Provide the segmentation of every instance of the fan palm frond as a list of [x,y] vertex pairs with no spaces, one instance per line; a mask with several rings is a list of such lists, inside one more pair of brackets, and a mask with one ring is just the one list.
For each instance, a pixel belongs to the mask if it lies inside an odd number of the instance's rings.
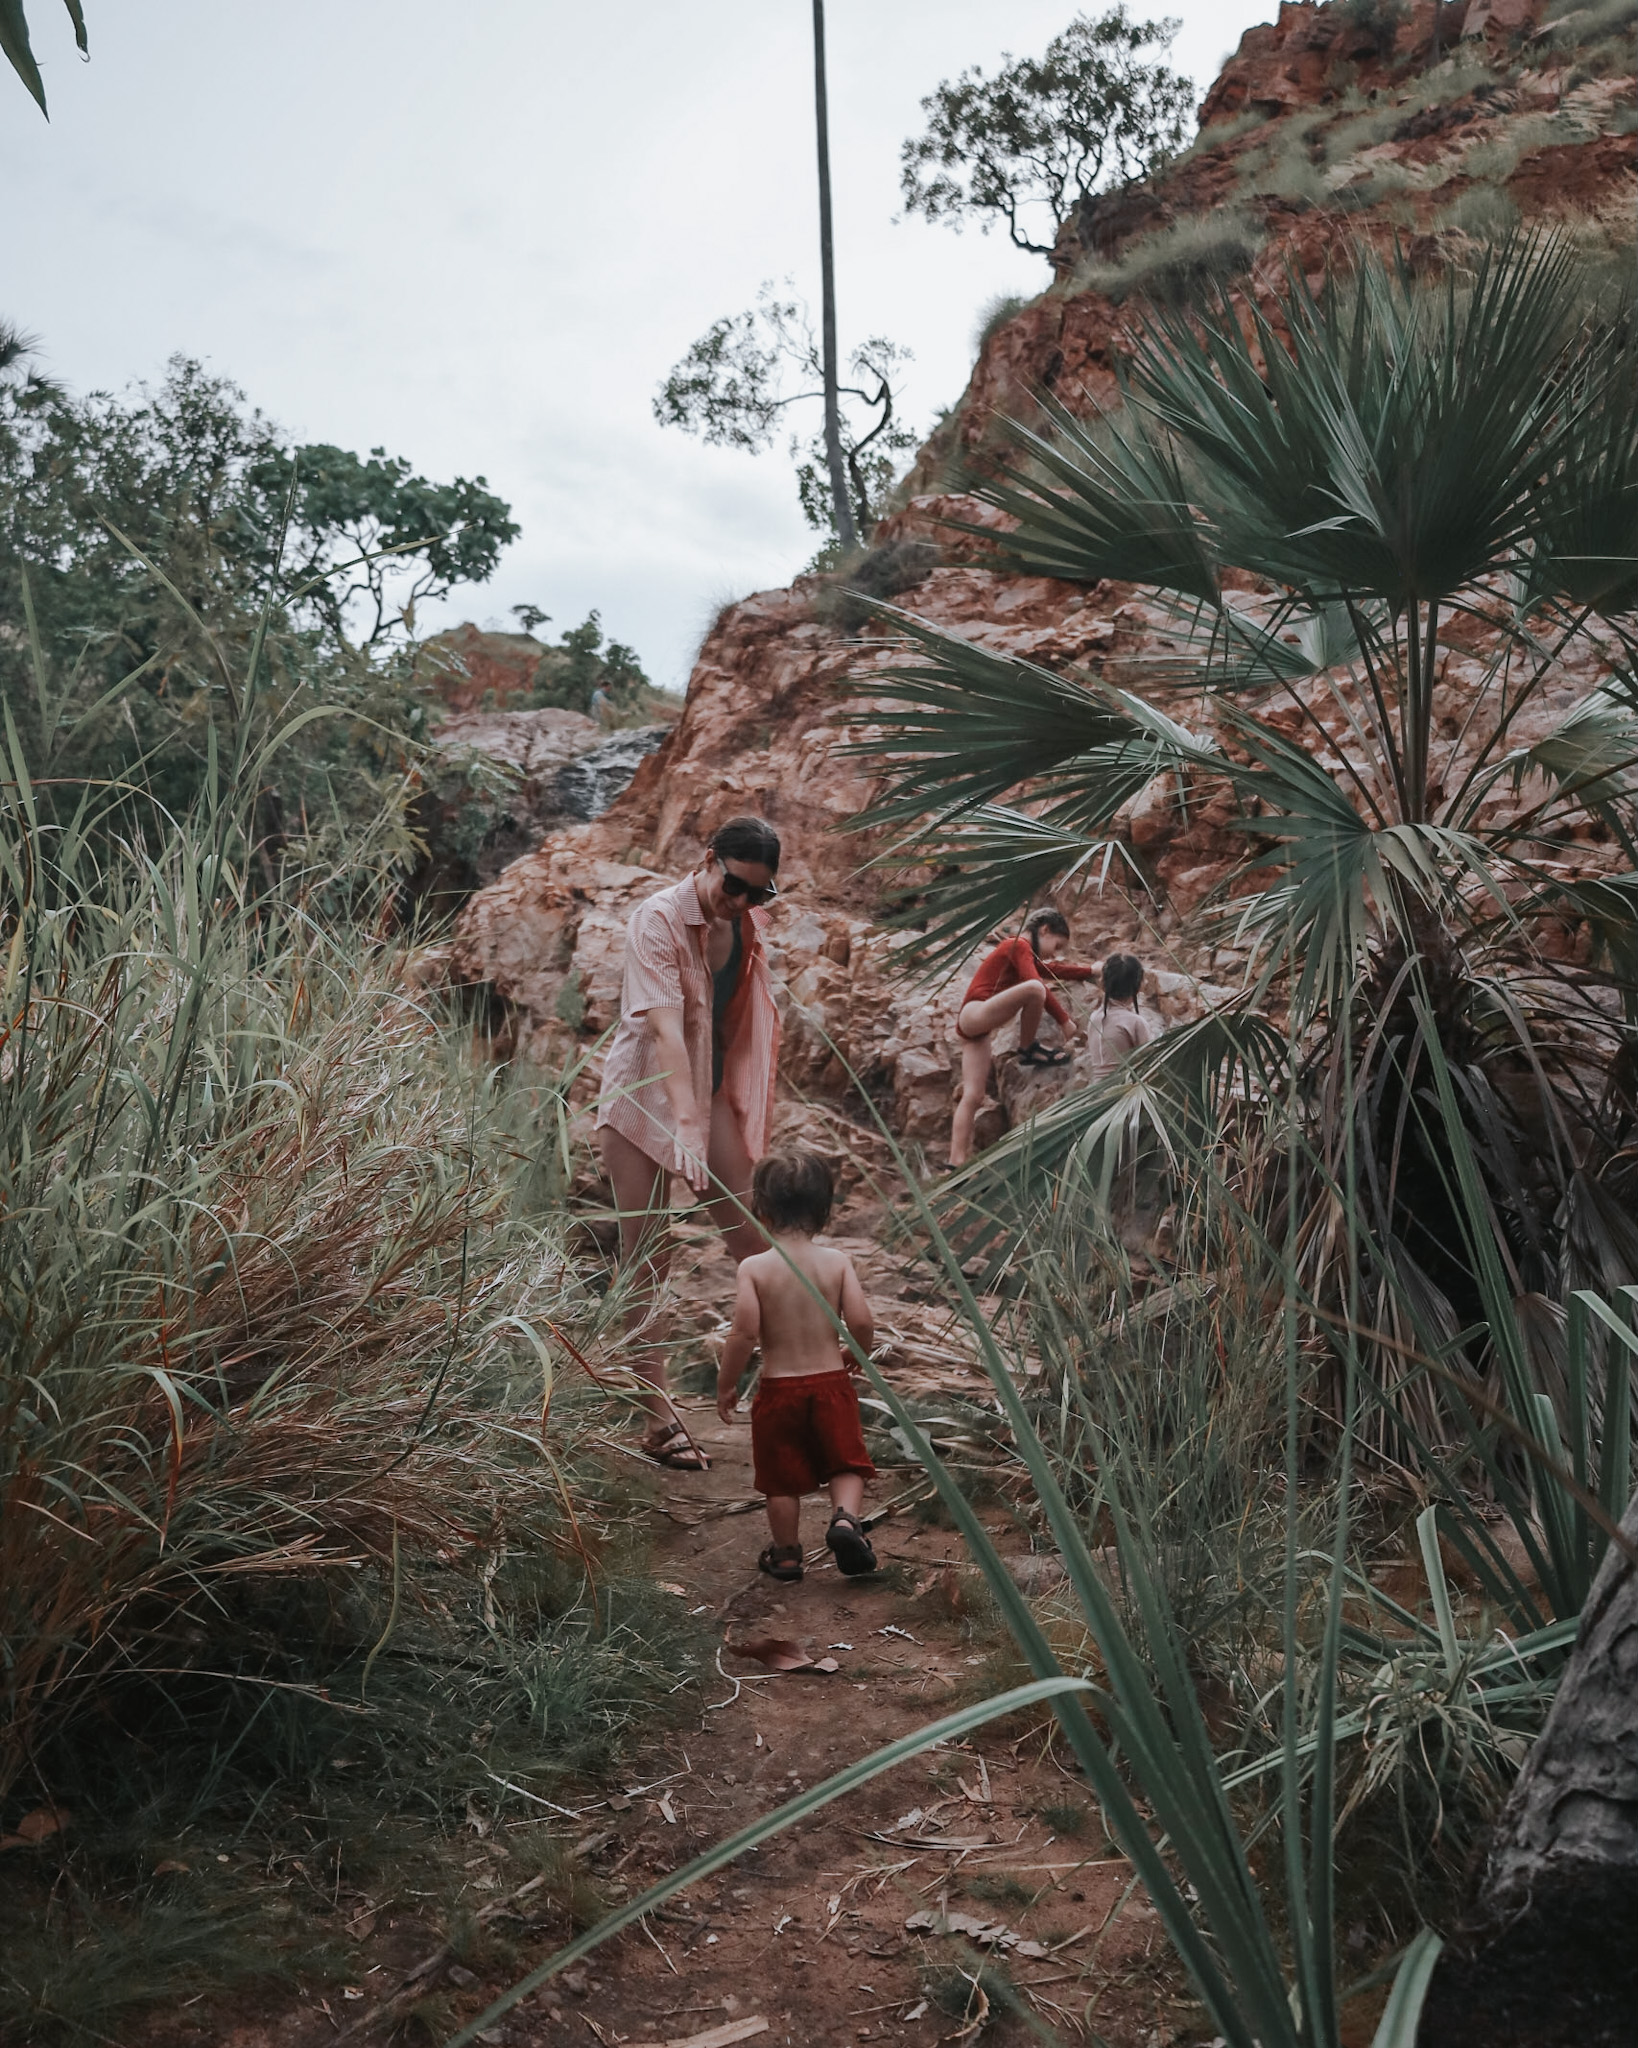
[[889,921],[916,933],[907,955],[932,978],[963,960],[1015,914],[1020,903],[1030,903],[1048,890],[1077,880],[1101,886],[1117,866],[1141,888],[1147,885],[1124,842],[1118,837],[1089,837],[1049,814],[1040,818],[996,805],[964,812],[946,828],[919,832],[902,857],[892,849],[878,857],[877,866],[929,866],[934,877]]

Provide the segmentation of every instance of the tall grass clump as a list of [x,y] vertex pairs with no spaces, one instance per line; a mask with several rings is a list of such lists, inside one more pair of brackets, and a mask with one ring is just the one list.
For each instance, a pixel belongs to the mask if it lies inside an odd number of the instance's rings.
[[242,875],[185,828],[154,858],[33,829],[21,773],[4,792],[5,1065],[0,1072],[0,1148],[6,1165],[0,1265],[0,1539],[5,1663],[0,1795],[114,1676],[207,1663],[229,1610],[251,1586],[396,1569],[492,1548],[505,1525],[555,1525],[562,1513],[542,1446],[519,1451],[498,1403],[508,1377],[524,1392],[518,1318],[541,1317],[561,1303],[566,1269],[551,1240],[506,1230],[506,1177],[496,1171],[493,1108],[383,950],[331,934],[286,903],[244,901]]
[[[474,1811],[539,1814],[539,1787],[605,1771],[691,1666],[690,1628],[649,1584],[624,1524],[625,1495],[587,1449],[592,1418],[578,1389],[553,1377],[589,1304],[564,1249],[561,1089],[532,1104],[469,1056],[459,1023],[414,984],[367,841],[337,871],[269,874],[255,843],[256,797],[288,732],[241,681],[209,733],[205,796],[178,819],[137,785],[57,787],[47,809],[8,707],[0,785],[0,1823],[70,1814],[0,1869],[12,1939],[0,1978],[0,2029],[28,2038],[105,2025],[133,2002],[271,1967],[294,1939],[249,1883],[186,1891],[193,1856],[173,1845],[203,1831],[276,1861],[328,1843],[334,1890],[410,1828],[421,1846]],[[298,1953],[335,1949],[323,1925]]]
[[[1330,2048],[1346,2035],[1350,1997],[1395,1978],[1375,2039],[1380,2048],[1415,2040],[1416,2014],[1475,1849],[1547,1714],[1585,1592],[1631,1475],[1633,1331],[1618,1311],[1585,1289],[1569,1300],[1562,1439],[1543,1383],[1514,1376],[1463,1457],[1425,1452],[1431,1487],[1400,1485],[1364,1454],[1361,1424],[1379,1400],[1365,1366],[1374,1335],[1367,1277],[1387,1267],[1350,1157],[1331,1179],[1277,1098],[1255,1119],[1243,1090],[1223,1099],[1212,1142],[1173,1140],[1160,1274],[1138,1287],[1121,1270],[1117,1188],[1084,1148],[1055,1168],[1045,1200],[1030,1174],[965,1184],[981,1238],[1007,1205],[1025,1223],[1011,1242],[1007,1331],[985,1316],[961,1266],[970,1238],[953,1240],[921,1199],[928,1251],[960,1303],[1069,1579],[1048,1628],[1010,1586],[1005,1564],[932,1443],[884,1383],[880,1389],[960,1526],[1033,1673],[1064,1666],[1095,1678],[1099,1725],[1086,1727],[1073,1700],[1057,1706],[1066,1744],[1100,1798],[1109,1831],[1133,1862],[1215,2029],[1225,2041]],[[1491,1531],[1500,1504],[1559,1613],[1546,1619],[1515,1577],[1450,1577],[1445,1555],[1499,1563]],[[1321,1267],[1302,1243],[1318,1179],[1337,1210],[1343,1316],[1315,1292]],[[1447,1381],[1471,1332],[1440,1342],[1404,1297],[1397,1309],[1429,1350],[1403,1349],[1404,1378]],[[1456,1137],[1447,1192],[1471,1231],[1493,1231],[1470,1150]],[[1377,1969],[1344,1969],[1343,1926],[1360,1926]],[[1085,1649],[1066,1656],[1063,1624],[1078,1618]],[[1101,1245],[1106,1281],[1089,1284],[1089,1245]],[[1513,1309],[1499,1289],[1486,1302],[1499,1318]],[[1437,1086],[1448,1088],[1452,1069],[1435,1053]]]

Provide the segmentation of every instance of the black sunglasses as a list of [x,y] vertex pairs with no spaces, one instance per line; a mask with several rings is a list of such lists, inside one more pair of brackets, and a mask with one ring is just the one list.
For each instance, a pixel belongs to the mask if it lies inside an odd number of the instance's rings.
[[765,886],[753,885],[724,868],[722,872],[722,888],[724,894],[737,900],[743,899],[749,907],[759,907],[776,898],[778,894],[777,884],[772,882]]

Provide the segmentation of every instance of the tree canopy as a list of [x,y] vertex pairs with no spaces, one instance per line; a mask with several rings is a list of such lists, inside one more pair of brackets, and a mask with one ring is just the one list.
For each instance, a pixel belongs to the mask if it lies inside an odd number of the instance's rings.
[[0,639],[0,692],[35,776],[69,790],[81,778],[130,779],[173,810],[185,807],[208,769],[211,732],[261,636],[256,685],[270,710],[300,694],[329,710],[281,765],[285,816],[371,808],[380,775],[404,772],[407,745],[423,716],[400,658],[419,602],[490,575],[517,526],[482,478],[435,484],[379,449],[366,459],[336,447],[293,447],[234,385],[177,356],[157,386],[77,397],[33,371],[27,337],[0,331],[0,616],[20,626]]
[[[823,399],[823,361],[807,307],[799,298],[780,296],[771,282],[762,285],[755,308],[716,320],[674,367],[652,404],[656,421],[696,434],[708,444],[759,453],[771,447],[786,408]],[[877,515],[897,471],[895,458],[916,445],[916,435],[896,416],[894,374],[911,353],[883,336],[870,337],[854,349],[848,363],[854,382],[840,385],[842,449],[858,529],[865,532]],[[836,524],[822,425],[808,436],[793,432],[790,447],[803,515],[814,530],[836,536]]]
[[900,181],[907,211],[958,225],[974,216],[986,232],[996,216],[1003,220],[1015,247],[1050,256],[1058,226],[1068,214],[1100,189],[1145,177],[1183,144],[1196,95],[1193,83],[1163,63],[1179,26],[1177,20],[1133,21],[1123,1],[1099,16],[1080,15],[1035,58],[1006,58],[993,79],[974,66],[923,100],[927,132],[903,143]]

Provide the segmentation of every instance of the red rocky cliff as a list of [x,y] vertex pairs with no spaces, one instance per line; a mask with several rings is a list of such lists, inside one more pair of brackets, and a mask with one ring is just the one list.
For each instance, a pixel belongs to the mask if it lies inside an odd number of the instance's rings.
[[[1563,60],[1508,67],[1535,17],[1519,0],[1474,0],[1444,9],[1446,37],[1466,36],[1441,73],[1426,68],[1432,9],[1424,3],[1385,53],[1366,48],[1333,9],[1287,4],[1269,27],[1251,30],[1205,101],[1201,141],[1163,180],[1065,232],[1057,282],[987,340],[959,410],[922,453],[876,544],[930,537],[949,542],[947,561],[896,601],[933,622],[1051,667],[1092,666],[1164,649],[1167,619],[1128,590],[1001,576],[944,523],[980,507],[948,496],[951,475],[989,459],[1003,419],[1029,416],[1043,388],[1077,409],[1107,398],[1142,288],[1185,304],[1193,288],[1182,227],[1232,217],[1248,240],[1230,289],[1269,302],[1291,266],[1316,278],[1347,235],[1394,239],[1429,268],[1468,245],[1452,206],[1479,172],[1528,216],[1567,212],[1577,235],[1631,245],[1637,152],[1631,71]],[[602,820],[552,835],[467,905],[450,954],[455,978],[487,985],[508,1011],[515,1044],[551,1064],[608,1027],[617,1004],[624,921],[636,900],[692,866],[715,824],[743,809],[770,817],[789,848],[772,932],[790,1090],[840,1104],[849,1065],[908,1133],[931,1140],[946,1132],[956,1054],[950,1027],[964,975],[927,989],[898,972],[898,943],[872,923],[880,879],[865,865],[871,849],[843,829],[870,791],[836,718],[842,700],[868,698],[871,672],[895,654],[880,636],[844,631],[821,582],[805,580],[726,608],[705,641],[676,731]],[[1087,894],[1072,908],[1078,952],[1096,957],[1118,942],[1142,951],[1156,972],[1162,1016],[1190,1015],[1232,985],[1240,964],[1232,952],[1203,954],[1179,920],[1217,885],[1242,845],[1216,792],[1153,785],[1123,815],[1126,840],[1156,895]],[[1595,662],[1563,673],[1539,716],[1555,716],[1599,679]],[[1475,665],[1458,651],[1444,679],[1445,715],[1454,732]]]

